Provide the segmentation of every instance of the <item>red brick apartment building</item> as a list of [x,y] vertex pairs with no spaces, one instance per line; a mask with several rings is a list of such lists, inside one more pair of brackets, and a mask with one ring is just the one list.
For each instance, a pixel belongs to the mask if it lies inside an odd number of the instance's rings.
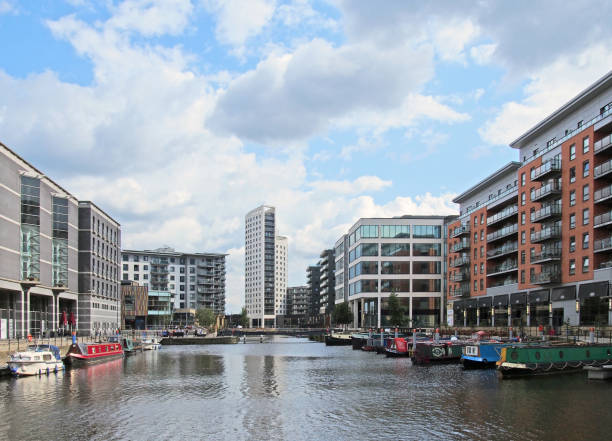
[[610,282],[612,278],[612,71],[512,142],[510,146],[519,152],[519,162],[511,162],[458,196],[454,201],[460,205],[460,216],[446,225],[447,243],[447,317],[449,326],[492,326],[585,325],[612,325],[612,300],[610,296]]

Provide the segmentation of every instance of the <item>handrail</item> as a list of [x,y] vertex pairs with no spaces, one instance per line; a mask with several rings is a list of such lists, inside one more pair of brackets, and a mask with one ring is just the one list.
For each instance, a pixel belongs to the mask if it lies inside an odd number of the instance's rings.
[[599,215],[595,216],[593,221],[593,225],[596,226],[612,221],[612,210],[609,211]]
[[552,171],[561,171],[561,160],[553,158],[543,162],[541,166],[535,168],[531,174],[531,179],[534,180]]
[[604,175],[612,170],[612,159],[609,160],[595,167],[594,172],[594,178],[597,178]]
[[489,225],[518,213],[518,205],[515,205],[508,207],[496,214],[487,218],[487,225]]
[[557,226],[551,226],[535,232],[530,234],[530,238],[531,242],[550,239],[550,238],[561,237],[561,228]]
[[601,200],[609,198],[612,194],[612,184],[608,186],[607,186],[595,191],[594,196],[594,202],[597,202]]
[[594,143],[594,152],[595,154],[605,149],[609,146],[612,145],[612,133],[610,134],[605,136],[601,139],[598,141]]
[[513,233],[518,232],[518,223],[511,225],[503,228],[487,235],[487,242],[489,242],[495,240]]

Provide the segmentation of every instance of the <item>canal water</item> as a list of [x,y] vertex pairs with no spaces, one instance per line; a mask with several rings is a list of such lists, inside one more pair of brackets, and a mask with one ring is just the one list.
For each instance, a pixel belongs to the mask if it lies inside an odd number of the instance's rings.
[[604,440],[612,438],[612,382],[589,382],[583,374],[499,381],[494,370],[464,371],[457,365],[415,367],[406,359],[393,359],[344,347],[329,347],[303,339],[276,337],[261,344],[256,340],[246,344],[210,346],[168,346],[159,351],[138,354],[125,359],[42,378],[0,379],[0,439],[21,440],[113,440],[117,439],[140,440],[176,439],[181,440],[420,440],[431,439],[474,440]]

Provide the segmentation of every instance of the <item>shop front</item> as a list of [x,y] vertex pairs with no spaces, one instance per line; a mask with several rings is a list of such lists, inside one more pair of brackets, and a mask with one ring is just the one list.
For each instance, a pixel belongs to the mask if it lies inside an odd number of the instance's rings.
[[509,326],[508,315],[509,295],[505,294],[493,296],[493,309],[494,313],[493,320],[493,326],[504,327]]
[[529,313],[527,317],[529,327],[530,326],[546,326],[550,325],[551,306],[550,301],[550,289],[543,289],[539,290],[530,291],[528,295],[528,301]]
[[514,293],[510,295],[511,327],[523,327],[527,325],[527,292],[520,292],[518,293]]

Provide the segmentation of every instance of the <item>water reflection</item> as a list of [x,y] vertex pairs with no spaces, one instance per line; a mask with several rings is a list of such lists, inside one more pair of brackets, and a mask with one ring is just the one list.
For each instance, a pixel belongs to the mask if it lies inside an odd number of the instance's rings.
[[297,339],[278,338],[270,343],[203,347],[170,347],[56,375],[0,381],[0,439],[122,439],[139,440],[162,439],[197,439],[336,440],[374,438],[383,439],[566,439],[575,433],[581,439],[607,439],[612,428],[607,409],[612,383],[589,383],[583,374],[500,382],[493,371],[463,371],[457,366],[413,367],[407,359],[389,359],[344,347],[330,347]]

